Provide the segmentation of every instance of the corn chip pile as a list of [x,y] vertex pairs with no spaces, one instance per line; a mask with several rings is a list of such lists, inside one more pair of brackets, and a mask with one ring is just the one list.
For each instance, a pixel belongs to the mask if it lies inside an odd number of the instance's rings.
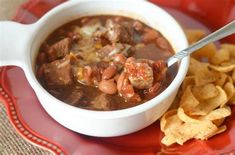
[[[165,135],[161,142],[167,146],[176,143],[181,145],[188,140],[193,139],[207,140],[209,138],[226,130],[226,125],[223,124],[225,118],[231,115],[230,105],[235,105],[235,45],[231,44],[222,44],[218,47],[213,43],[212,43],[191,54],[189,70],[185,79],[170,110],[163,115],[160,121],[161,130]],[[204,32],[200,30],[186,30],[186,33],[190,44],[191,44],[199,40],[205,36]]]

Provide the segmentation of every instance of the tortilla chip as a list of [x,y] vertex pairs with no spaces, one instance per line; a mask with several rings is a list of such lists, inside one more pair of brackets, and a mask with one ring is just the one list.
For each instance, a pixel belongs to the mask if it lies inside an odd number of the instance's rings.
[[217,127],[221,126],[225,119],[226,118],[220,118],[222,119],[217,119],[212,121]]
[[177,114],[179,118],[180,119],[184,122],[188,123],[189,122],[193,122],[198,123],[201,121],[196,119],[196,118],[191,117],[185,113],[183,108],[179,107],[177,111]]
[[216,51],[216,47],[214,43],[211,43],[198,50],[194,52],[193,52],[191,56],[194,58],[198,59],[207,58],[209,60],[217,53]]
[[181,96],[181,92],[183,91],[179,90],[174,100],[169,109],[169,110],[176,109],[180,106],[179,105],[180,99],[182,95]]
[[233,85],[233,80],[231,76],[227,76],[226,81],[227,82],[232,83]]
[[231,105],[235,105],[235,94],[234,94],[229,101],[230,106]]
[[[186,77],[181,86],[176,99],[174,102],[173,110],[171,110],[164,115],[161,120],[161,129],[165,135],[161,142],[168,146],[174,143],[180,144],[181,145],[188,140],[193,139],[198,139],[205,140],[215,135],[225,131],[227,127],[223,123],[226,117],[231,116],[231,110],[228,104],[235,104],[235,45],[229,44],[222,44],[221,49],[217,51],[215,44],[210,44],[203,48],[202,48],[191,55],[189,70]],[[194,43],[204,37],[205,33],[199,30],[187,30],[186,33],[188,36],[190,43]]]
[[211,137],[215,135],[219,134],[225,131],[227,128],[224,124],[223,126],[219,127],[217,131],[213,134],[209,137]]
[[184,111],[188,113],[189,112],[195,107],[198,105],[199,105],[199,101],[197,100],[193,94],[191,88],[192,90],[192,86],[188,86],[185,91],[182,97],[179,105],[184,109]]
[[231,58],[235,58],[235,45],[234,44],[230,44],[227,43],[223,44],[221,46],[222,49],[225,49],[229,51],[230,57]]
[[208,64],[206,63],[202,63],[199,61],[193,58],[190,58],[190,63],[187,75],[195,75],[198,71],[199,70],[203,68],[207,68],[208,66]]
[[174,135],[172,133],[170,134],[165,134],[165,135],[161,141],[161,143],[166,144],[164,145],[169,146],[175,143],[176,143],[176,139]]
[[210,71],[207,67],[203,67],[203,68],[198,69],[196,73],[195,74],[195,80],[196,86],[200,86],[210,83],[215,82],[216,80],[214,72]]
[[232,73],[232,78],[234,85],[235,83],[235,68]]
[[231,111],[230,107],[226,106],[224,106],[224,107],[216,109],[212,111],[205,116],[201,118],[202,120],[202,118],[207,120],[211,120],[212,121],[221,119],[231,115]]
[[220,86],[216,86],[216,88],[217,88],[219,92],[218,96],[215,97],[210,99],[206,100],[206,103],[209,105],[211,105],[212,110],[216,108],[217,106],[217,105],[221,107],[222,107],[227,103],[228,99],[226,93]]
[[186,29],[185,31],[189,44],[195,43],[196,42],[203,38],[205,36],[205,32],[199,29]]
[[216,71],[226,73],[234,70],[235,68],[235,64],[231,64],[226,66],[217,66],[209,64],[209,68],[210,68]]
[[195,128],[193,127],[198,128],[194,130],[196,130],[196,133],[195,138],[198,139],[202,140],[206,140],[210,137],[214,135],[218,130],[217,126],[215,125],[210,121],[203,121],[194,126],[191,125],[191,128]]
[[217,51],[213,57],[211,57],[210,62],[215,65],[218,65],[224,62],[228,62],[230,59],[229,51],[225,49],[220,49],[218,52]]
[[172,109],[172,110],[166,112],[162,117],[160,123],[161,131],[165,132],[163,131],[165,131],[165,127],[167,123],[167,119],[172,116],[177,114],[177,110],[176,109]]
[[235,93],[235,88],[233,83],[229,82],[227,82],[224,86],[223,88],[227,95],[229,101],[231,98],[232,98]]
[[207,84],[202,86],[194,86],[192,90],[193,93],[195,97],[199,100],[204,100],[212,98],[218,95],[219,92],[218,91],[215,85],[210,83],[211,84]]
[[228,75],[227,74],[215,71],[214,72],[216,80],[214,83],[216,83],[214,84],[222,87],[225,83],[227,79]]
[[182,91],[184,92],[189,85],[195,85],[195,77],[193,76],[189,76],[185,77],[185,78],[182,84]]
[[188,140],[194,138],[204,140],[208,138],[210,136],[215,134],[218,130],[218,128],[210,121],[202,121],[198,123],[189,122],[191,123],[185,123],[180,126],[174,130],[169,134],[166,134],[166,135],[162,140],[161,142],[166,145],[168,146],[174,143],[177,143],[181,145]]
[[226,104],[228,100],[227,96],[225,92],[220,86],[216,86],[217,89],[219,93],[216,97],[209,99],[208,99],[203,102],[202,102],[197,106],[191,110],[189,114],[192,115],[206,115],[213,110],[219,107],[219,106],[222,107]]

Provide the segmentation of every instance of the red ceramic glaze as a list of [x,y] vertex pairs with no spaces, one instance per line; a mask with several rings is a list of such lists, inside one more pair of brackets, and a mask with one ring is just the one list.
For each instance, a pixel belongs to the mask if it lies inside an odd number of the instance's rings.
[[[156,153],[163,154],[185,154],[189,155],[208,154],[235,154],[235,106],[232,107],[233,115],[226,120],[228,128],[225,132],[214,137],[206,141],[191,140],[182,146],[176,145],[169,147],[164,146],[160,142],[164,134],[160,130],[158,121],[146,128],[138,132],[125,136],[110,138],[102,138],[90,137],[73,132],[60,125],[49,116],[44,110],[37,99],[34,92],[28,83],[22,70],[17,67],[10,66],[0,68],[0,97],[7,109],[7,113],[12,124],[20,135],[28,141],[40,147],[48,150],[56,154],[91,155],[89,154],[102,155],[155,155]],[[150,0],[154,3],[161,5],[179,21],[184,28],[199,28],[209,32],[221,26],[235,18],[235,0],[170,0],[166,1],[162,0]],[[15,21],[26,24],[35,22],[44,14],[53,7],[65,1],[62,0],[30,0],[19,8],[14,20]],[[235,43],[235,35],[224,40],[227,42]]]
[[[181,11],[199,21],[202,22],[212,30],[215,30],[219,28],[233,20],[235,20],[235,0],[164,0],[149,0],[152,2],[165,7],[169,7],[174,8]],[[235,35],[222,39],[224,40],[222,41],[235,43]]]

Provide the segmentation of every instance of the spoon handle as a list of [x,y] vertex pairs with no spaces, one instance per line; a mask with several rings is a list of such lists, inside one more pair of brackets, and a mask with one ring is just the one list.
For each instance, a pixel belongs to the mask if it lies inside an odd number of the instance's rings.
[[167,66],[169,67],[176,62],[187,56],[195,51],[208,44],[212,42],[216,41],[232,34],[235,33],[235,20],[233,21],[216,31],[212,33],[204,38],[193,44],[187,48],[179,52],[178,52],[167,60]]

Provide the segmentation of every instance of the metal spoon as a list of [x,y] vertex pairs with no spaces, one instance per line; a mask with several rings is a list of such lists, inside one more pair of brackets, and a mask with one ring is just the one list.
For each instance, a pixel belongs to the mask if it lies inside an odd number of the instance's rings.
[[181,51],[176,53],[176,54],[171,57],[166,61],[167,65],[168,68],[174,64],[175,63],[179,61],[183,58],[187,56],[197,50],[206,45],[210,43],[218,40],[235,33],[235,20],[231,22],[218,30],[212,33],[204,38],[193,44],[187,48]]

